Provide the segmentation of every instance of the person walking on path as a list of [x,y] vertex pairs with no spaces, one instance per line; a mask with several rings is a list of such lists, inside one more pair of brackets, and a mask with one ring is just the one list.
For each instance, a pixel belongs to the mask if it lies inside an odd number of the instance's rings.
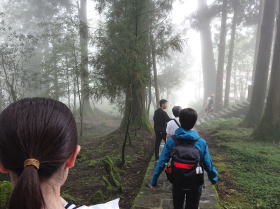
[[198,209],[204,181],[203,176],[204,169],[207,173],[208,177],[212,184],[216,184],[218,180],[218,172],[212,162],[207,143],[204,139],[202,139],[196,131],[192,130],[197,120],[197,115],[196,111],[190,108],[180,110],[179,120],[181,124],[181,128],[177,129],[174,136],[169,138],[168,139],[162,152],[155,168],[153,177],[149,185],[148,185],[150,189],[155,190],[159,176],[166,166],[171,169],[169,176],[172,182],[172,190],[174,209],[183,209],[184,204],[185,202],[185,209]]
[[175,131],[179,128],[181,127],[179,119],[179,114],[182,109],[181,106],[175,106],[172,108],[172,112],[175,118],[170,120],[167,124],[166,131],[167,134],[166,139],[167,139],[172,136],[175,135]]
[[160,109],[159,107],[155,112],[153,117],[154,123],[154,129],[156,138],[155,143],[155,159],[158,160],[159,156],[159,151],[160,145],[162,140],[166,140],[166,123],[170,121],[170,117],[168,115],[164,110],[166,110],[168,107],[168,101],[164,99],[163,99],[159,101],[160,105]]
[[212,96],[208,97],[205,110],[206,114],[209,114],[213,112],[214,110],[215,100],[215,96],[214,95],[210,95]]

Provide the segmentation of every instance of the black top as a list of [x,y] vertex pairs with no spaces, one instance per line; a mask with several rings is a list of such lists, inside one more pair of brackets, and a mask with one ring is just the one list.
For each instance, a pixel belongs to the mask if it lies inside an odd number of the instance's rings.
[[154,127],[155,131],[158,131],[166,133],[166,125],[168,121],[169,123],[170,119],[170,118],[166,112],[160,108],[156,110],[154,114],[153,121],[154,119]]

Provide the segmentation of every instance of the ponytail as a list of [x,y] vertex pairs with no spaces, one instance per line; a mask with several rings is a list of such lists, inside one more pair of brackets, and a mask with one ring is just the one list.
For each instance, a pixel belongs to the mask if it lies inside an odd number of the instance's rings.
[[[69,108],[63,103],[51,99],[39,98],[26,98],[11,104],[0,113],[0,158],[4,168],[12,172],[16,177],[16,182],[14,190],[11,195],[8,209],[41,209],[46,206],[41,189],[40,184],[42,180],[47,181],[56,173],[71,155],[77,146],[77,129],[75,119]],[[40,164],[41,161],[45,163]]]
[[38,174],[38,170],[33,166],[26,166],[28,167],[24,168],[20,176],[17,180],[17,182],[10,198],[9,204],[9,208],[7,209],[42,209],[44,205],[44,201],[43,196],[41,191],[39,175]]

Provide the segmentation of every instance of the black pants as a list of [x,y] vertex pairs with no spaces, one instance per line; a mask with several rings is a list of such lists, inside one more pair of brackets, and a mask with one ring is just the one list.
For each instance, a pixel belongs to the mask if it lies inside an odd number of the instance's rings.
[[173,185],[172,193],[173,195],[173,201],[174,209],[183,209],[185,202],[185,209],[198,209],[199,205],[199,203],[202,191],[202,186],[198,186],[190,189],[186,189],[182,188],[179,186]]
[[166,139],[166,133],[159,131],[155,131],[156,138],[155,143],[155,159],[158,160],[159,156],[159,149],[160,147],[161,141]]

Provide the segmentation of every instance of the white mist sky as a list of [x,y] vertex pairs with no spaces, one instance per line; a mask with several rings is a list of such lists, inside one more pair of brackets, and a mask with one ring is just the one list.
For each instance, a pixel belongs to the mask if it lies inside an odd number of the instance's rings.
[[[199,32],[192,29],[188,29],[188,23],[185,19],[197,10],[197,0],[176,0],[173,6],[173,10],[170,14],[170,18],[171,18],[175,28],[175,30],[181,32],[182,38],[187,41],[188,48],[192,58],[192,66],[189,68],[186,67],[185,71],[188,71],[187,76],[184,81],[177,90],[171,91],[173,95],[169,95],[175,99],[175,101],[169,101],[171,105],[179,105],[183,107],[187,107],[191,105],[200,98],[198,97],[202,95],[202,91],[201,56],[200,37]],[[93,32],[97,27],[100,16],[94,9],[95,5],[94,1],[88,1],[88,16],[90,27]],[[210,4],[215,0],[208,0],[208,4]]]
[[[186,18],[188,17],[197,10],[197,0],[177,0],[174,4],[172,13],[171,14],[172,19],[175,26],[175,30],[183,32],[182,37],[187,40],[187,44],[190,49],[190,51],[193,61],[191,68],[185,70],[188,70],[187,76],[183,83],[181,88],[174,92],[176,96],[176,100],[174,103],[175,105],[179,105],[183,107],[187,107],[191,105],[195,102],[199,100],[202,95],[203,91],[202,75],[201,54],[200,36],[199,32],[189,28],[187,31],[181,31],[187,27],[187,23]],[[208,5],[212,4],[215,0],[207,0]]]

